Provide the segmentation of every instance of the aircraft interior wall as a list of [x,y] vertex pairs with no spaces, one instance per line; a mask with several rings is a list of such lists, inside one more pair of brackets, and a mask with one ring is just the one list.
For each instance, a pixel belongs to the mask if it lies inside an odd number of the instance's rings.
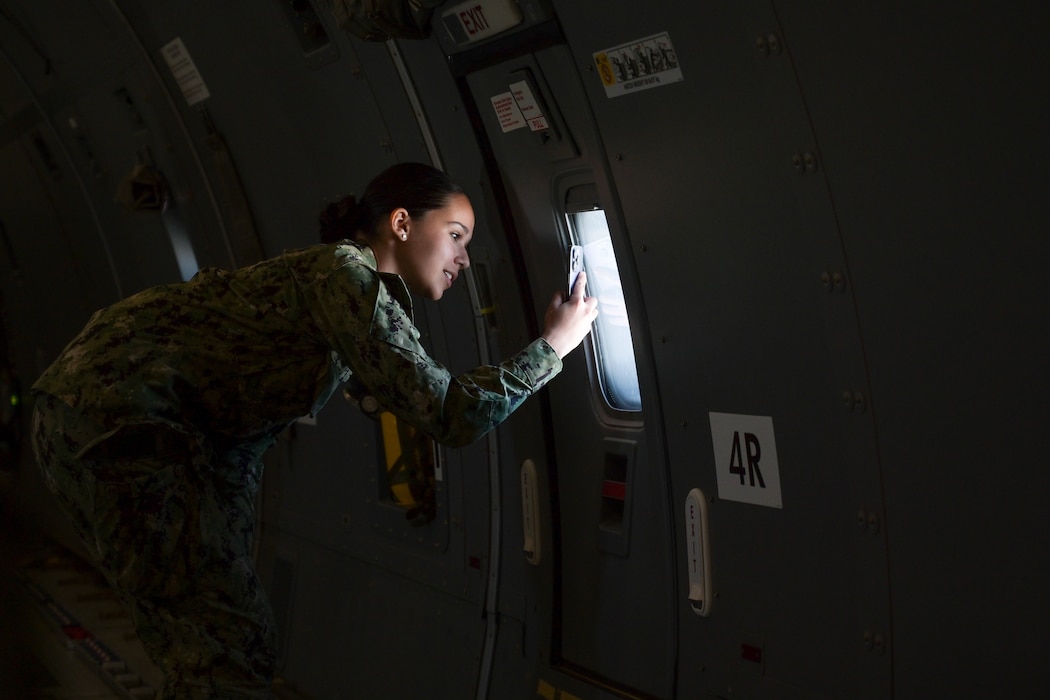
[[[1039,530],[1049,478],[1038,436],[1046,419],[1048,169],[1046,7],[1033,1],[1013,5],[725,0],[697,4],[535,0],[448,1],[436,10],[426,39],[361,40],[336,25],[337,0],[7,1],[0,9],[0,297],[6,387],[22,400],[3,414],[8,446],[0,472],[2,517],[43,533],[75,551],[78,546],[37,473],[28,443],[29,386],[96,309],[149,286],[179,282],[205,266],[237,267],[318,242],[317,213],[396,161],[428,161],[461,183],[478,214],[469,270],[440,303],[417,301],[414,316],[428,350],[455,373],[504,359],[539,334],[550,294],[565,286],[568,247],[582,244],[606,325],[566,360],[562,375],[483,440],[461,449],[438,448],[350,394],[289,428],[266,458],[266,476],[257,499],[256,566],[268,590],[280,632],[279,687],[287,698],[897,698],[1038,697],[1046,688],[1048,554]],[[396,485],[421,473],[431,491],[424,499]]]

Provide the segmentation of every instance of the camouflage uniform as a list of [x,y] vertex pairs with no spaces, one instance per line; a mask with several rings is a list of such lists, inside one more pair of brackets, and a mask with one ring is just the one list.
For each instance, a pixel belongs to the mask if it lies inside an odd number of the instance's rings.
[[482,367],[455,377],[425,353],[411,318],[411,299],[402,278],[377,272],[371,249],[344,242],[303,249],[236,271],[205,269],[188,282],[149,289],[100,311],[35,384],[34,447],[47,484],[71,518],[94,558],[130,607],[141,639],[168,677],[164,698],[264,697],[273,672],[275,646],[271,613],[249,557],[254,521],[251,498],[261,478],[261,455],[292,420],[319,410],[351,372],[389,410],[451,447],[470,443],[506,419],[513,410],[560,371],[562,362],[542,338],[498,366]]

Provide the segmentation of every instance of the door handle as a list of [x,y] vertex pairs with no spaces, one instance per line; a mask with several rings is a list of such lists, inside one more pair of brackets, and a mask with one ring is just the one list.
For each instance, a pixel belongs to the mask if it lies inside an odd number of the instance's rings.
[[538,481],[535,464],[531,459],[527,459],[521,464],[520,479],[522,498],[523,535],[523,548],[528,562],[533,565],[538,565],[541,558],[541,538],[539,513]]
[[685,504],[687,559],[689,586],[688,599],[690,606],[697,615],[707,617],[710,613],[713,596],[711,576],[711,564],[707,498],[699,488],[693,488],[687,496]]

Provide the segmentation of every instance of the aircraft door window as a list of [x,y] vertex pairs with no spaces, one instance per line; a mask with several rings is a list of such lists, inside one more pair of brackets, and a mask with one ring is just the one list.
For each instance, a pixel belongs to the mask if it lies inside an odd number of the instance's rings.
[[598,298],[599,313],[591,335],[591,351],[602,398],[607,408],[615,412],[641,412],[641,401],[636,361],[627,308],[608,223],[604,210],[598,204],[594,186],[577,186],[568,191],[566,215],[571,243],[583,247],[584,268],[587,278],[588,294]]

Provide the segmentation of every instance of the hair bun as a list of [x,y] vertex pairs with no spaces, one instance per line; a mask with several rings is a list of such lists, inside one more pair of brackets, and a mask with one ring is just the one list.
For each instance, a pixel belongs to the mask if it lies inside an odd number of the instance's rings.
[[358,204],[354,195],[350,194],[326,206],[319,215],[319,230],[321,243],[331,243],[346,239],[352,239],[356,234],[358,227]]
[[385,217],[401,207],[413,218],[421,218],[428,212],[445,207],[453,196],[466,194],[445,172],[426,164],[407,162],[390,166],[372,179],[364,190],[360,201],[349,195],[325,207],[320,216],[321,241],[328,242],[359,238],[369,243],[383,234]]

